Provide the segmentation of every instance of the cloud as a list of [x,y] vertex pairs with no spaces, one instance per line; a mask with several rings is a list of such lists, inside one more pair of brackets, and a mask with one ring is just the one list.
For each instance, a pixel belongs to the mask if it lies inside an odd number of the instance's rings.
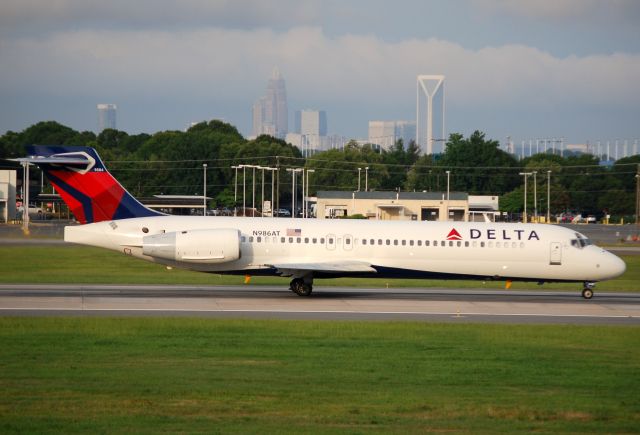
[[315,24],[319,22],[322,12],[322,4],[313,0],[280,0],[275,4],[258,0],[138,0],[134,2],[126,0],[51,0],[47,1],[35,0],[4,0],[0,6],[0,33],[8,35],[16,34],[21,35],[31,34],[40,35],[73,29],[123,29],[130,30],[191,29],[205,27],[218,27],[246,29],[264,27],[282,29],[297,25]]
[[391,105],[405,104],[400,100],[414,96],[416,74],[446,74],[447,99],[458,104],[546,104],[550,101],[581,104],[637,104],[640,94],[637,79],[640,75],[640,55],[619,53],[615,54],[559,58],[534,48],[518,45],[509,45],[470,50],[457,44],[436,39],[413,39],[390,43],[373,36],[347,35],[329,38],[318,27],[297,27],[285,32],[260,29],[250,31],[216,28],[177,32],[100,30],[58,33],[47,38],[24,38],[0,42],[3,61],[0,65],[1,89],[84,95],[105,94],[149,95],[158,93],[199,97],[249,98],[263,89],[272,67],[276,65],[283,71],[290,91],[307,100],[359,101],[364,104],[380,102]]
[[604,15],[612,15],[618,20],[633,22],[640,14],[640,3],[635,0],[536,0],[532,1],[522,0],[472,0],[472,3],[477,10],[482,10],[487,13],[496,13],[503,12],[518,17],[523,17],[544,20],[573,21],[587,18],[594,21],[601,20]]

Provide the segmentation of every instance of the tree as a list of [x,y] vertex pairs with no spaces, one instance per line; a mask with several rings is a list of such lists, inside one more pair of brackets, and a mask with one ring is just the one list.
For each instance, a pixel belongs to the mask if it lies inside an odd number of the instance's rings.
[[408,172],[404,186],[407,191],[430,191],[439,190],[437,183],[441,169],[436,169],[432,155],[424,155],[418,158],[418,159]]
[[[354,191],[358,189],[358,168],[360,168],[360,189],[365,190],[365,178],[368,174],[368,187],[370,191],[380,188],[389,176],[387,168],[384,164],[383,156],[375,150],[370,144],[360,145],[351,140],[342,150],[331,150],[319,153],[307,160],[307,168],[315,170],[313,177],[314,182],[313,186],[319,190],[343,190]],[[365,167],[370,168],[365,171]]]
[[515,168],[517,163],[514,157],[499,149],[499,143],[494,140],[485,140],[485,134],[476,130],[467,140],[460,134],[451,134],[447,143],[445,151],[442,157],[437,163],[440,168],[451,171],[451,190],[467,191],[471,194],[483,194],[496,195],[511,191],[518,183],[517,172]]

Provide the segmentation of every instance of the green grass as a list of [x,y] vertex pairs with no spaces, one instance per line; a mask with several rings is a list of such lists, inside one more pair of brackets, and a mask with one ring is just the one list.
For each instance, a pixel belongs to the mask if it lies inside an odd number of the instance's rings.
[[1,433],[402,433],[447,432],[475,433],[554,432],[589,433],[637,433],[640,423],[640,329],[636,327],[588,326],[466,325],[408,323],[279,321],[135,318],[4,318],[0,318],[0,426]]
[[[0,283],[88,283],[215,285],[243,284],[244,276],[228,276],[200,273],[174,269],[168,270],[162,266],[131,258],[109,250],[79,246],[54,245],[50,246],[0,246]],[[420,280],[380,279],[370,278],[317,279],[315,286],[403,287],[442,287],[504,289],[504,282]],[[640,291],[640,256],[629,255],[623,257],[627,265],[627,272],[618,279],[598,284],[597,291]],[[546,284],[541,287],[534,283],[514,283],[512,289],[580,290],[580,284]],[[252,277],[251,285],[263,285],[267,284],[288,287],[289,278],[269,277]]]

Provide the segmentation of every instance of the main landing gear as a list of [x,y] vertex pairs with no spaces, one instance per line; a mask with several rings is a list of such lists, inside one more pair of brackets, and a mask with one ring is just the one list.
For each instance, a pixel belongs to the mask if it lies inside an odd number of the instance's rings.
[[291,281],[290,285],[290,289],[295,293],[300,296],[309,296],[312,292],[312,286],[313,282],[312,278],[308,278],[295,278]]
[[591,282],[584,282],[584,287],[582,291],[582,297],[588,300],[592,298],[594,293],[593,290],[595,287],[595,283]]

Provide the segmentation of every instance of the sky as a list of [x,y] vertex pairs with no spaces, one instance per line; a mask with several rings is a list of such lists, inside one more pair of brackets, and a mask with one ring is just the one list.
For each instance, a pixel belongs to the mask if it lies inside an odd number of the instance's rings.
[[247,137],[251,132],[251,105],[264,94],[273,67],[277,67],[286,81],[291,127],[295,110],[310,108],[327,111],[329,133],[365,139],[369,120],[416,120],[416,77],[420,74],[445,74],[447,133],[458,132],[467,135],[478,129],[499,142],[510,136],[516,141],[548,137],[565,137],[565,144],[640,138],[640,1],[628,0],[270,0],[3,0],[0,4],[0,133],[22,130],[39,121],[54,120],[78,130],[97,130],[96,103],[117,103],[118,128],[131,133],[182,130],[194,121],[222,119],[236,126]]

